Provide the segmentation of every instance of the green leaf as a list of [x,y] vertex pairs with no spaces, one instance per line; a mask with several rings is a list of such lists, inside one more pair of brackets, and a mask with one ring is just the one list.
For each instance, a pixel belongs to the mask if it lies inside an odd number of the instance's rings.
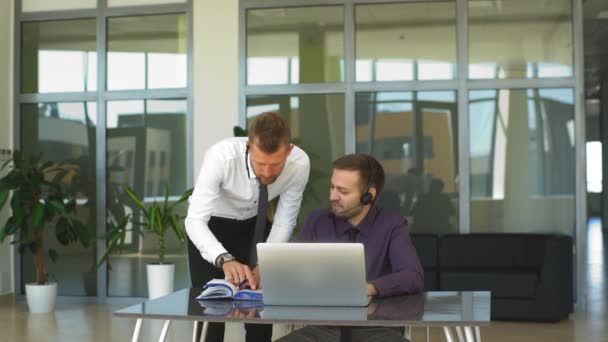
[[58,215],[65,215],[66,213],[66,209],[63,203],[63,202],[56,200],[51,200],[46,202],[47,206],[50,210]]
[[123,189],[132,202],[143,211],[146,217],[150,216],[149,215],[144,205],[137,197],[131,188],[127,186],[128,187],[123,187]]
[[43,204],[38,201],[34,203],[32,210],[32,219],[31,221],[33,226],[35,230],[40,231],[43,229],[44,217],[44,208]]
[[77,220],[73,220],[72,223],[73,227],[76,232],[77,238],[83,247],[87,248],[90,246],[91,236],[90,232],[85,225],[81,222]]
[[164,185],[164,199],[163,212],[166,212],[168,208],[169,191],[168,186],[168,182],[165,182]]
[[62,245],[68,245],[70,241],[69,228],[69,223],[67,219],[63,217],[62,216],[57,222],[55,226],[56,230],[55,233],[57,241]]
[[2,170],[14,160],[10,159],[6,161],[5,161],[0,168],[0,170]]
[[164,236],[165,231],[167,227],[166,228],[166,223],[163,216],[163,215],[159,208],[156,212],[156,219],[158,228],[157,229],[159,235]]
[[180,242],[185,242],[185,234],[183,230],[181,225],[178,222],[176,215],[172,215],[171,218],[171,226],[177,237]]
[[152,207],[150,211],[149,223],[149,227],[150,231],[154,232],[156,231],[157,223],[157,216],[156,214],[158,210],[157,207],[156,202],[154,202]]
[[9,194],[9,189],[0,191],[0,209],[3,208],[8,198]]
[[118,236],[115,236],[109,241],[105,252],[97,263],[95,268],[99,268],[108,258],[109,254],[115,250],[117,246]]
[[236,137],[244,137],[248,136],[248,132],[244,129],[239,126],[234,126],[233,129],[233,135]]
[[174,207],[178,204],[179,204],[187,200],[192,194],[194,189],[192,188],[190,189],[185,191],[181,196],[179,200],[175,203]]
[[[20,222],[17,222],[17,220],[15,216],[11,216],[6,222],[4,227],[2,231],[8,236],[8,235],[12,235],[16,233],[19,227]],[[3,241],[1,240],[0,240],[1,243]]]
[[49,257],[53,263],[56,263],[58,259],[58,255],[57,251],[53,249],[49,249],[48,252]]

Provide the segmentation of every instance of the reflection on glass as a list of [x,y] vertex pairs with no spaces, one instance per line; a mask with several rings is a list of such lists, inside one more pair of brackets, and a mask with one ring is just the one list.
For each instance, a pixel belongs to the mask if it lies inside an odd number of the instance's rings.
[[568,77],[573,75],[572,21],[571,12],[572,4],[571,0],[555,0],[548,6],[545,0],[518,0],[499,3],[493,0],[469,0],[469,79],[498,79]]
[[150,5],[167,4],[186,3],[186,0],[107,0],[108,7],[114,7],[133,6]]
[[456,70],[456,5],[454,0],[443,2],[418,2],[394,4],[386,4],[356,5],[356,81],[362,82],[373,81],[447,80],[455,78]]
[[51,1],[43,0],[21,0],[22,10],[23,13],[32,12],[52,11],[65,10],[88,9],[96,8],[97,4],[97,0],[80,0],[76,1],[72,0],[55,0]]
[[[96,102],[51,102],[37,104],[25,104],[21,106],[20,124],[21,128],[21,148],[24,155],[42,155],[43,160],[49,160],[61,164],[61,168],[68,171],[68,175],[61,184],[65,191],[77,197],[77,218],[91,229],[91,235],[96,234],[96,181],[95,127],[97,121]],[[45,260],[48,272],[58,283],[59,295],[80,296],[96,296],[96,271],[91,269],[95,262],[96,254],[95,243],[88,249],[78,245],[62,246],[57,242],[54,229],[46,229],[44,233],[45,247],[54,248],[59,254],[59,259],[56,265],[45,255]],[[25,253],[22,260],[22,284],[33,281],[36,277],[32,255]]]
[[344,80],[344,71],[342,65],[344,56],[343,33],[343,6],[324,6],[322,7],[311,7],[260,9],[247,10],[247,83],[251,85],[272,84],[285,84],[339,82]]
[[[96,21],[91,19],[76,20],[41,22],[30,22],[22,24],[22,31],[21,42],[22,46],[21,61],[21,92],[28,93],[71,92],[95,91],[97,82],[96,33]],[[73,27],[78,27],[77,31]]]
[[378,205],[389,208],[413,218],[412,232],[450,233],[458,231],[457,206],[458,201],[457,164],[457,105],[455,91],[434,91],[432,92],[361,92],[356,94],[356,152],[371,153],[380,161],[386,173],[386,184],[385,189],[378,199]]
[[587,187],[587,192],[594,193],[601,193],[603,188],[603,179],[602,146],[602,142],[598,141],[591,141],[586,143],[586,158],[587,164],[586,168],[587,172]]
[[575,187],[574,148],[574,101],[572,89],[501,89],[473,91],[469,92],[470,110],[470,152],[471,214],[471,231],[514,232],[557,232],[571,234],[574,224]]
[[[173,100],[153,100],[113,101],[107,103],[107,156],[108,226],[116,224],[129,214],[137,215],[138,210],[126,196],[122,189],[126,185],[131,187],[139,198],[143,198],[145,204],[150,204],[164,195],[164,185],[168,185],[170,200],[177,200],[186,189],[186,114],[187,102],[183,98]],[[126,234],[126,247],[122,254],[111,255],[109,262],[112,268],[108,275],[108,296],[147,296],[145,265],[158,260],[157,237]],[[176,265],[176,288],[187,287],[189,277],[185,255],[185,247],[171,234],[167,234],[167,254],[169,261]]]
[[247,119],[249,125],[255,116],[270,111],[277,112],[284,116],[290,126],[292,139],[294,143],[308,153],[311,161],[311,173],[304,196],[303,206],[299,216],[300,224],[312,210],[328,204],[328,192],[332,161],[344,154],[345,129],[344,94],[322,94],[320,95],[281,95],[251,96],[247,98]]
[[108,22],[108,64],[107,81],[109,90],[146,89],[179,88],[187,86],[187,20],[185,14],[173,14],[169,15],[160,15],[110,18]]

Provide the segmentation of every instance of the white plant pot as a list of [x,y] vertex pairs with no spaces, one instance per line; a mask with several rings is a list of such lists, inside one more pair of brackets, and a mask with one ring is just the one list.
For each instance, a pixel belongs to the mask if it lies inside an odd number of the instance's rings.
[[55,307],[57,295],[57,283],[51,283],[43,285],[39,285],[35,283],[29,283],[25,285],[26,294],[26,298],[30,313],[48,313],[53,311]]
[[148,291],[149,295],[149,299],[153,299],[167,295],[173,292],[175,264],[148,264],[147,267]]

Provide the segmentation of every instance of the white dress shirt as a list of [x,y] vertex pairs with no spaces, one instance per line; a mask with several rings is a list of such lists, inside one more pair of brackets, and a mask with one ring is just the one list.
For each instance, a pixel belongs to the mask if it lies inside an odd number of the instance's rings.
[[[206,154],[191,198],[185,223],[187,234],[204,259],[213,264],[220,254],[228,252],[209,229],[208,223],[211,216],[242,220],[248,219],[257,215],[259,184],[251,164],[250,158],[246,158],[247,137],[224,139],[211,147]],[[281,173],[273,183],[268,185],[268,201],[280,196],[268,242],[287,242],[296,224],[297,216],[299,212],[304,190],[308,180],[310,168],[310,160],[303,150],[294,145],[286,161],[284,168]]]

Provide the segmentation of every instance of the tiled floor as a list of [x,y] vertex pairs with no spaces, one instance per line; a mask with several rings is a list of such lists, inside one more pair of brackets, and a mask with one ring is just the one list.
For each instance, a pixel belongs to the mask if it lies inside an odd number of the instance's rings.
[[[135,320],[111,317],[111,313],[121,307],[114,305],[86,304],[59,304],[53,314],[36,315],[28,313],[25,303],[0,305],[0,342],[67,341],[130,341]],[[586,341],[608,341],[608,330],[606,322],[607,294],[607,285],[604,277],[608,252],[604,247],[604,237],[599,220],[591,220],[588,228],[587,282],[587,309],[583,312],[577,312],[568,319],[558,323],[540,324],[541,323],[492,322],[491,326],[482,328],[482,340],[498,342],[507,341],[551,341],[555,342]],[[172,322],[167,341],[191,341],[192,323]],[[157,340],[162,326],[162,321],[144,321],[140,341],[148,341]],[[241,326],[232,324],[227,331],[226,341],[242,341]],[[413,341],[426,341],[425,329],[419,328],[413,330]],[[431,329],[429,341],[444,341],[441,329]],[[278,328],[276,334],[280,335],[281,328]]]

